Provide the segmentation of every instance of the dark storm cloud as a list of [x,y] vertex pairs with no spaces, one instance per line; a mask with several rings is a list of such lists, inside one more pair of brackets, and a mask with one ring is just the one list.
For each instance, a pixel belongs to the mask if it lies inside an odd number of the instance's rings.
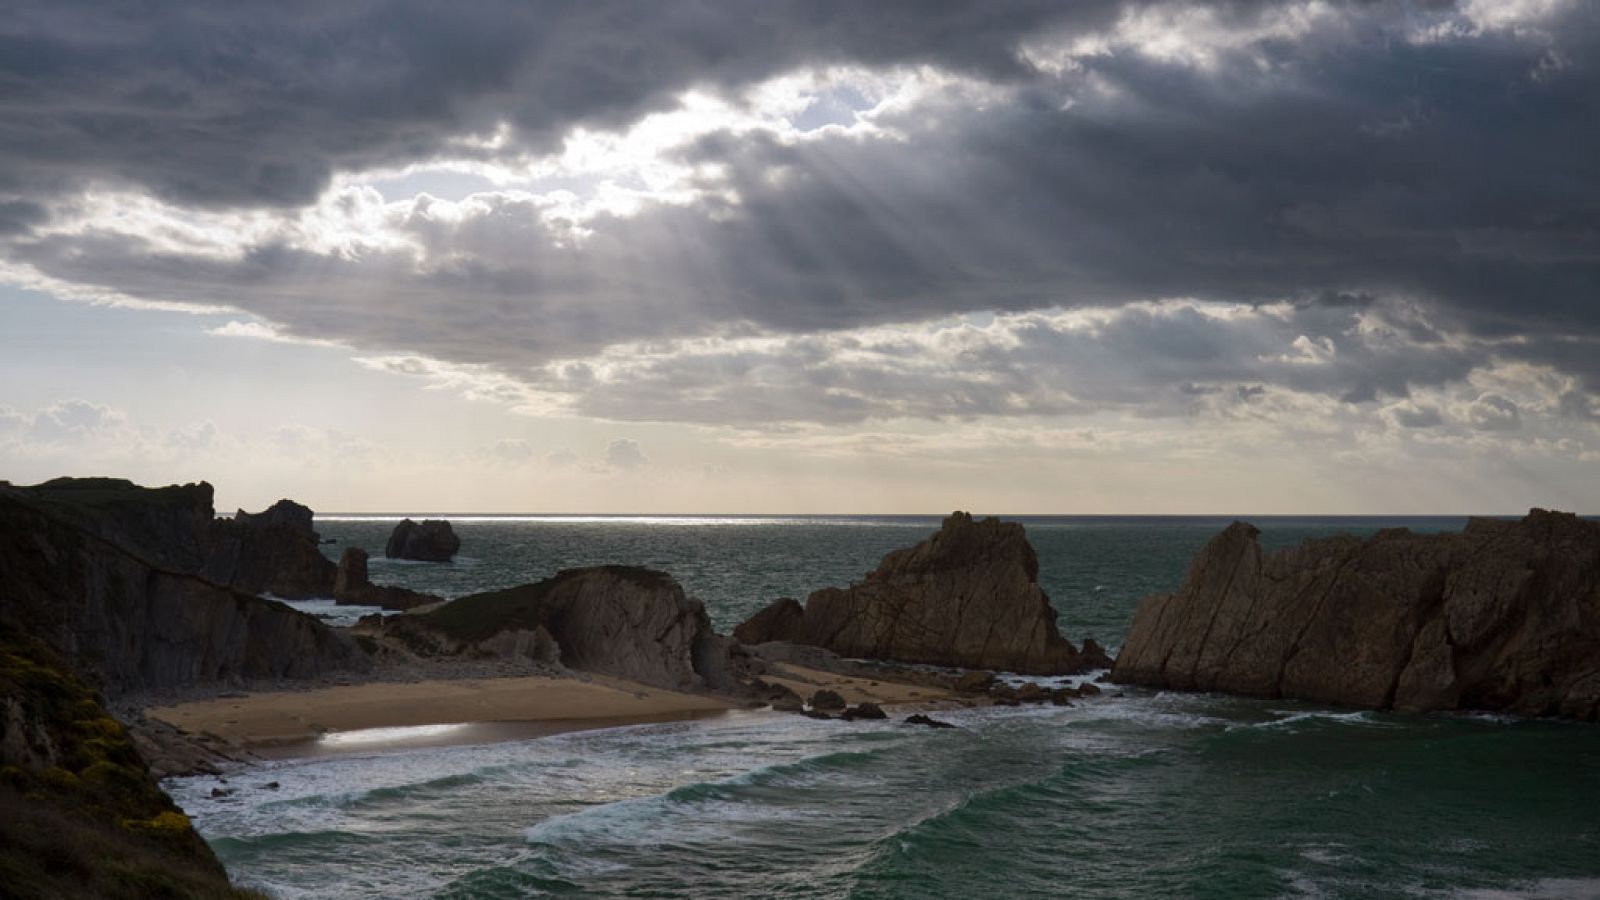
[[[1094,333],[1022,325],[1009,344],[963,350],[959,372],[932,377],[878,352],[875,365],[853,363],[841,338],[794,339],[767,354],[732,351],[637,367],[630,383],[585,381],[584,411],[628,419],[661,409],[695,421],[1048,413],[1140,405],[1161,416],[1202,398],[1259,401],[1274,387],[1367,404],[1458,381],[1493,358],[1546,364],[1600,390],[1600,53],[1600,9],[1581,3],[1525,28],[1481,25],[1445,5],[1329,5],[1304,28],[1269,28],[1293,4],[984,4],[586,4],[452,10],[391,4],[251,14],[176,7],[144,20],[99,19],[42,6],[2,25],[0,190],[41,201],[91,179],[124,179],[182,205],[252,207],[307,203],[335,171],[425,159],[457,136],[510,122],[512,150],[539,150],[576,125],[625,125],[691,86],[728,90],[810,63],[925,64],[966,77],[874,119],[894,137],[712,133],[681,153],[726,174],[696,202],[592,219],[576,243],[541,221],[539,203],[523,195],[483,195],[465,218],[434,218],[423,202],[393,226],[423,249],[332,253],[266,239],[236,257],[194,255],[110,231],[13,237],[4,254],[60,281],[151,299],[238,306],[296,335],[497,368],[538,383],[549,360],[591,355],[619,342],[760,332],[800,336],[975,312],[1121,305],[1170,296],[1250,304],[1290,301],[1291,319],[1228,324],[1197,314],[1131,312]],[[1175,15],[1212,9],[1214,18],[1168,28],[1196,57],[1143,51],[1135,33],[1052,68],[1020,50],[1109,29],[1119,14]],[[1500,397],[1478,401],[1469,418],[1482,430],[1517,430],[1521,407]],[[1402,424],[1429,425],[1430,413],[1416,406]],[[1594,406],[1575,394],[1572,419]]]
[[691,86],[736,86],[802,64],[845,60],[869,65],[926,62],[1002,78],[1022,73],[1013,48],[1023,35],[1065,23],[1104,24],[1116,5],[1105,1],[1067,5],[1036,0],[987,0],[983,3],[857,2],[664,3],[618,0],[451,3],[418,2],[154,3],[11,2],[0,22],[0,97],[5,97],[0,142],[0,189],[70,188],[88,179],[134,182],[173,202],[211,206],[297,205],[313,200],[336,170],[409,163],[438,153],[463,133],[488,134],[505,121],[517,146],[546,147],[575,125],[621,125]]

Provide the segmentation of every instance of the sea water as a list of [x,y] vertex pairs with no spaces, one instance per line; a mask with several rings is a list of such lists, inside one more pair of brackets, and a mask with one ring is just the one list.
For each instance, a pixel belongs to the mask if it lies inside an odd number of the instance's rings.
[[[232,778],[233,795],[212,799],[215,779],[181,779],[167,784],[237,881],[279,897],[778,897],[853,898],[1120,897],[1600,897],[1600,728],[1470,715],[1395,715],[1272,701],[1113,688],[1076,706],[941,712],[958,729],[930,730],[892,722],[825,722],[762,711],[474,745],[363,752],[270,764]],[[372,579],[453,596],[535,580],[572,566],[623,562],[669,570],[725,630],[773,599],[859,580],[885,552],[918,541],[938,526],[934,517],[635,518],[451,517],[464,548],[454,565],[383,561],[382,544],[397,517],[318,519],[330,556],[351,543],[373,551]],[[1069,637],[1119,645],[1139,597],[1178,585],[1191,557],[1229,518],[1020,518],[1040,556],[1041,577]],[[1420,531],[1459,529],[1462,519],[1260,519],[1266,546],[1400,525]]]

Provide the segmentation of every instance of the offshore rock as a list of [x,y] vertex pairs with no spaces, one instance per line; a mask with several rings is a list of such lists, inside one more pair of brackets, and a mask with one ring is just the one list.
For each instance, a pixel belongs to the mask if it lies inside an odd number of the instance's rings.
[[[198,682],[311,677],[334,671],[365,669],[370,661],[351,640],[285,605],[219,586],[188,572],[171,570],[134,552],[142,543],[122,530],[139,518],[128,494],[119,487],[110,506],[96,502],[73,506],[63,515],[60,496],[38,502],[29,489],[0,489],[0,584],[4,591],[0,623],[43,640],[111,692],[190,685]],[[164,520],[173,510],[157,508],[144,515],[150,521]],[[177,545],[171,554],[152,554],[168,561],[186,548]]]
[[436,562],[451,562],[460,548],[461,541],[454,533],[450,522],[443,520],[425,520],[419,523],[407,518],[397,525],[386,543],[385,554],[386,558]]
[[916,546],[889,553],[865,581],[845,589],[828,588],[812,593],[803,607],[792,599],[781,600],[754,615],[734,632],[746,644],[783,641],[826,648],[839,655],[977,669],[996,669],[1036,675],[1072,674],[1086,668],[1076,649],[1058,633],[1055,611],[1037,582],[1038,561],[1021,525],[990,519],[976,521],[967,513],[958,512],[945,519],[939,531]]
[[440,602],[444,598],[399,587],[374,585],[368,578],[368,551],[358,547],[346,547],[342,552],[338,565],[332,593],[337,604],[377,606],[390,610],[401,611]]
[[1519,522],[1472,518],[1463,533],[1420,535],[1401,529],[1387,529],[1368,539],[1335,536],[1264,556],[1255,527],[1237,521],[1213,539],[1194,561],[1179,591],[1142,600],[1112,675],[1116,682],[1185,690],[1224,691],[1395,710],[1477,710],[1594,720],[1600,712],[1600,524],[1537,508]]
[[551,579],[511,589],[462,597],[429,612],[393,617],[384,621],[386,633],[417,647],[444,653],[496,652],[495,639],[508,632],[543,633],[567,668],[612,675],[673,690],[742,690],[749,679],[748,660],[730,640],[714,633],[701,602],[686,597],[680,585],[665,573],[635,567],[601,566],[561,571]]

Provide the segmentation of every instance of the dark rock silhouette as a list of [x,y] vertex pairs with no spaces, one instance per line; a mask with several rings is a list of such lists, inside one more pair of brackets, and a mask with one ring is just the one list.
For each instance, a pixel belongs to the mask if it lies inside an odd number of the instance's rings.
[[1600,525],[1569,514],[1534,510],[1521,521],[1472,519],[1463,533],[1420,535],[1401,529],[1388,529],[1368,539],[1335,536],[1264,556],[1254,526],[1236,522],[1211,540],[1193,563],[1179,591],[1142,600],[1112,675],[1117,682],[1186,690],[1224,691],[1398,710],[1472,709],[1595,720],[1600,709]]
[[[351,640],[287,606],[214,584],[191,572],[175,571],[138,554],[149,538],[137,539],[125,531],[142,494],[157,494],[145,518],[162,522],[174,509],[163,504],[171,489],[150,492],[124,484],[113,489],[100,485],[100,498],[61,513],[65,501],[58,494],[38,503],[28,489],[0,489],[0,583],[5,593],[0,608],[0,623],[43,640],[114,693],[128,689],[173,687],[208,681],[308,677],[335,671],[367,668],[368,659]],[[151,555],[170,562],[189,548],[179,544],[171,553]],[[172,532],[179,540],[194,533],[185,526]],[[107,489],[120,495],[111,501]]]
[[393,586],[378,586],[371,583],[368,574],[368,552],[358,547],[346,547],[341,554],[332,593],[336,603],[343,605],[360,605],[377,606],[391,610],[402,611],[443,601],[438,596]]
[[957,727],[954,724],[933,718],[921,713],[908,716],[903,722],[910,724],[921,725],[935,729],[953,729]]
[[810,705],[813,709],[827,711],[838,711],[846,709],[847,703],[841,694],[829,689],[820,689],[814,693],[810,700]]
[[461,546],[461,541],[454,533],[450,522],[443,520],[425,520],[419,523],[406,517],[395,527],[386,544],[385,553],[386,558],[438,562],[451,562]]
[[865,581],[845,589],[828,588],[812,593],[803,607],[791,598],[775,602],[739,626],[734,637],[748,644],[783,641],[826,648],[842,656],[1038,674],[1069,674],[1085,669],[1085,661],[1057,629],[1055,612],[1037,582],[1038,562],[1021,525],[990,519],[975,521],[969,514],[958,512],[947,518],[938,532],[915,546],[889,553]]

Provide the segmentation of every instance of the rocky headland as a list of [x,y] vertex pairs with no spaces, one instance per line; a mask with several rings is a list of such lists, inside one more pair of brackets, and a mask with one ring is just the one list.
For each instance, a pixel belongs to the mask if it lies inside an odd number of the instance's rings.
[[1263,554],[1255,527],[1236,522],[1214,538],[1194,560],[1185,583],[1175,592],[1142,600],[1112,674],[1115,682],[1169,689],[1228,692],[1394,710],[1479,710],[1595,721],[1600,711],[1600,525],[1572,515],[1535,509],[1519,522],[1474,518],[1460,534],[1415,534],[1403,529],[1385,530],[1370,538],[1338,537],[1312,541],[1277,553]]
[[1071,674],[1110,664],[1102,650],[1092,644],[1081,651],[1058,633],[1057,615],[1038,583],[1038,561],[1021,524],[976,519],[960,511],[946,518],[937,532],[915,546],[890,553],[864,581],[846,588],[825,588],[811,594],[803,606],[792,598],[777,601],[734,629],[734,638],[747,645],[779,641],[825,648],[842,656],[975,669],[994,669],[1034,675]]

